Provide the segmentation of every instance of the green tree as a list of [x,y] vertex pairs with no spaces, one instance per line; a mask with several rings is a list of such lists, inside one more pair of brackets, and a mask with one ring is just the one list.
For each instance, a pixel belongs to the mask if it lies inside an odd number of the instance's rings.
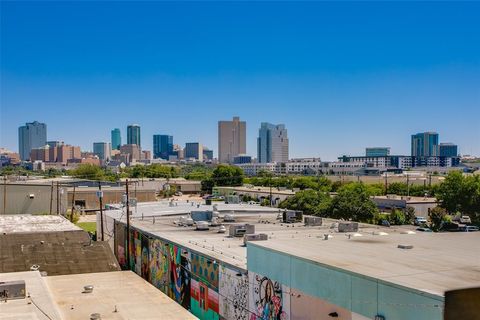
[[412,224],[415,218],[415,208],[408,206],[405,210],[404,214],[405,216],[405,224]]
[[447,211],[443,208],[438,206],[433,208],[432,208],[429,213],[430,225],[429,223],[430,228],[434,231],[439,231],[441,227],[443,222],[447,220]]
[[93,164],[81,164],[75,169],[70,171],[69,174],[77,178],[93,180],[104,180],[105,176],[105,172],[100,167]]
[[217,186],[242,186],[243,182],[244,175],[242,169],[236,166],[233,166],[221,164],[214,169],[212,174],[212,178]]
[[363,183],[351,183],[341,187],[338,192],[338,195],[334,197],[327,211],[329,216],[333,218],[340,219],[351,220],[361,222],[374,222],[375,215],[379,212],[375,204],[371,199],[367,189]]
[[402,225],[406,224],[406,220],[404,212],[402,210],[394,209],[389,216],[389,220],[390,224],[395,225]]
[[452,214],[458,212],[462,214],[472,216],[470,217],[477,221],[480,214],[480,176],[476,175],[473,175],[465,177],[460,171],[452,171],[447,176],[442,184],[438,188],[436,195],[441,204],[440,205],[441,207],[446,209],[448,213]]
[[209,178],[208,178],[201,181],[201,191],[204,193],[208,194],[212,194],[213,187],[215,186],[215,183],[213,179]]
[[319,191],[313,190],[304,190],[299,192],[283,201],[279,204],[279,208],[294,210],[298,210],[302,211],[306,214],[319,215],[324,215],[331,201],[330,197],[327,193]]

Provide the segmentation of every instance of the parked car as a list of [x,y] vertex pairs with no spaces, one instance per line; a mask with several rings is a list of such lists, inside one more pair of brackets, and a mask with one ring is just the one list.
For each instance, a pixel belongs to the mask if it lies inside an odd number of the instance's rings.
[[459,221],[461,222],[459,223],[466,224],[471,224],[471,220],[469,216],[461,216]]
[[480,230],[479,227],[475,226],[465,226],[461,228],[461,231],[468,232],[473,232],[478,231]]
[[429,228],[425,227],[420,227],[416,229],[417,231],[426,232],[431,232],[433,231]]
[[421,226],[427,223],[427,219],[424,217],[418,216],[420,217],[415,217],[414,222],[415,225],[417,226]]

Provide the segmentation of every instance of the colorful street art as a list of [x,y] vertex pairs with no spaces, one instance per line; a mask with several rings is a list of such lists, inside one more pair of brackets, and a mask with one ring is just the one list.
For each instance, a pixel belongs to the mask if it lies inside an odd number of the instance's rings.
[[249,306],[255,313],[250,315],[250,320],[255,320],[259,319],[264,320],[286,320],[290,319],[290,291],[288,287],[268,278],[252,272],[249,272],[249,279],[250,284],[249,293]]
[[169,252],[168,259],[170,264],[169,269],[170,276],[169,283],[169,290],[168,295],[188,310],[190,309],[190,295],[191,277],[190,275],[191,271],[189,254],[186,250],[182,255],[182,250],[180,247],[170,244],[166,244],[169,248]]
[[232,320],[248,320],[250,314],[248,308],[249,282],[247,274],[243,274],[236,270],[230,269],[221,265],[219,275],[219,294],[220,298],[219,309],[219,313],[222,318]]
[[168,292],[169,284],[169,271],[168,254],[169,256],[168,248],[163,241],[157,239],[153,239],[150,241],[149,256],[149,268],[150,276],[148,281],[153,285],[165,293]]
[[202,255],[191,253],[192,275],[191,300],[191,312],[201,319],[219,319],[219,296],[218,292],[219,278],[219,267],[217,263]]

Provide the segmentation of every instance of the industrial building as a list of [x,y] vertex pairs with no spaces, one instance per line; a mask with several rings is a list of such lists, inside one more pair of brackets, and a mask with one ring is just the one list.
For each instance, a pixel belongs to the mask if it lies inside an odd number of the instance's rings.
[[311,319],[313,315],[317,319],[443,319],[444,291],[480,285],[478,264],[480,233],[416,233],[409,227],[390,228],[302,216],[295,212],[285,213],[275,209],[243,204],[239,205],[218,204],[214,207],[190,202],[141,203],[132,213],[128,233],[125,207],[105,212],[105,232],[110,229],[110,243],[121,265],[137,273],[201,319]]

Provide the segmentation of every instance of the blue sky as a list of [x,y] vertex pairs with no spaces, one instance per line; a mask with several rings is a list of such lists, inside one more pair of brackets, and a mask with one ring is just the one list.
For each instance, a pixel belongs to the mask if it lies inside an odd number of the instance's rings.
[[17,127],[34,119],[48,124],[48,138],[92,149],[92,142],[110,140],[110,129],[117,127],[122,130],[122,140],[126,141],[126,127],[130,122],[142,125],[142,147],[151,149],[153,133],[173,134],[175,143],[199,141],[217,152],[217,122],[237,115],[247,121],[247,151],[256,157],[256,138],[260,122],[285,123],[289,131],[291,157],[318,156],[330,161],[342,154],[362,154],[366,146],[390,146],[394,154],[409,154],[410,134],[423,131],[438,131],[442,142],[457,142],[462,153],[480,155],[480,6],[478,2],[379,3],[251,2],[170,3],[159,2],[7,2],[1,1],[1,21],[0,146],[18,150]]

